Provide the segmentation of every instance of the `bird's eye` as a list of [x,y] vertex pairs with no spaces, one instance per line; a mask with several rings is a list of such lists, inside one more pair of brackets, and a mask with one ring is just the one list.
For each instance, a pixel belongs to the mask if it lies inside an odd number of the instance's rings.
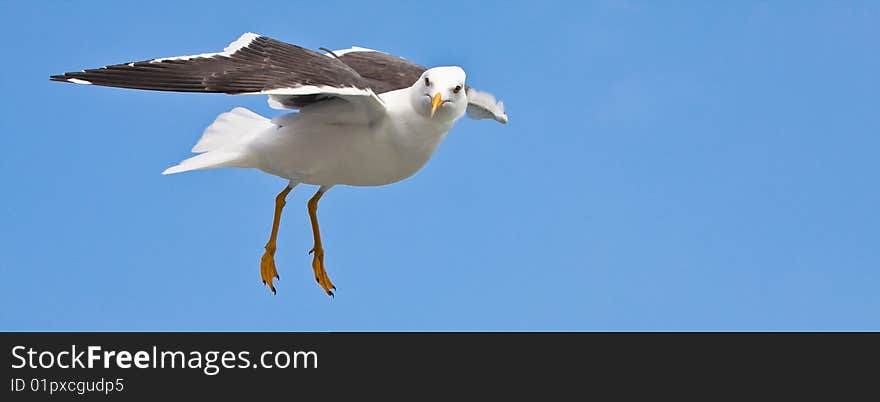
[[424,80],[426,86],[430,86],[430,82],[428,77],[425,77]]
[[463,86],[460,85],[456,86],[453,90],[454,93],[458,93],[463,88],[461,87]]

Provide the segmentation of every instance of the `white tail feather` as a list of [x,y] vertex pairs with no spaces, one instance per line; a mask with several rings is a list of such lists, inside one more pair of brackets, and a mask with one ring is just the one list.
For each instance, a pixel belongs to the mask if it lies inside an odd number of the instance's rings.
[[215,120],[203,133],[201,138],[192,149],[192,152],[201,153],[165,170],[162,174],[170,174],[194,170],[224,167],[243,166],[245,145],[261,131],[273,126],[270,120],[244,108],[238,107],[228,112],[219,115]]
[[212,151],[186,159],[177,165],[170,167],[161,173],[164,175],[183,172],[187,171],[213,168],[237,166],[242,153],[234,152]]
[[254,131],[271,126],[270,120],[245,108],[240,107],[236,107],[229,112],[223,113],[217,117],[213,123],[204,131],[201,138],[192,149],[192,152],[199,153],[218,150],[230,145],[234,145]]

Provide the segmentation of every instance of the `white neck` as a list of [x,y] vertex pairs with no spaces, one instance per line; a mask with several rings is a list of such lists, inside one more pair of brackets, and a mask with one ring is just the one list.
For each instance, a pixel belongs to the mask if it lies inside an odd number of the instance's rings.
[[394,153],[400,158],[399,165],[407,167],[407,176],[414,173],[424,165],[434,153],[456,120],[433,119],[429,116],[417,112],[411,98],[410,87],[378,95],[386,105],[386,109],[391,119],[388,120],[389,127],[386,133],[390,138],[390,143],[397,149]]

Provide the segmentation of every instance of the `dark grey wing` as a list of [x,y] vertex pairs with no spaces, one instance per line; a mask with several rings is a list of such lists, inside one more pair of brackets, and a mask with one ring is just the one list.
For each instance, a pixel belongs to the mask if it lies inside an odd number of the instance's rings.
[[[427,68],[397,56],[370,49],[358,47],[353,47],[348,49],[336,50],[331,53],[340,60],[352,68],[367,81],[370,87],[378,94],[412,86],[415,82]],[[472,119],[493,119],[501,123],[506,124],[508,120],[504,108],[503,102],[497,101],[492,94],[476,90],[467,85],[468,106],[467,115]]]
[[163,58],[122,64],[51,76],[51,80],[75,83],[146,90],[238,94],[270,94],[270,102],[282,107],[299,108],[325,99],[339,97],[348,98],[361,96],[376,98],[368,82],[353,69],[341,61],[301,47],[248,32],[225,48],[223,52]]
[[427,68],[409,61],[403,58],[374,50],[356,47],[349,49],[332,51],[339,59],[353,69],[368,82],[371,88],[378,94],[392,91],[409,87],[416,81]]

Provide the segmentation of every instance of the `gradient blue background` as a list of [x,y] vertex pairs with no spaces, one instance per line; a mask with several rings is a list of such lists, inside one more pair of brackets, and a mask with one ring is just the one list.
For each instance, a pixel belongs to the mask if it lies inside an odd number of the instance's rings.
[[[201,2],[2,2],[0,189],[0,330],[880,330],[880,160],[880,6],[875,2],[684,2],[664,5],[636,1],[485,3],[444,1],[427,3],[248,1]],[[340,291],[331,302],[313,281],[308,254],[311,241],[305,202],[315,189],[300,186],[291,194],[281,227],[277,260],[281,276],[277,297],[259,282],[258,262],[271,225],[273,198],[285,181],[256,171],[226,169],[167,176],[158,173],[182,159],[215,116],[238,105],[273,116],[263,97],[156,93],[51,83],[50,74],[156,57],[217,51],[248,30],[312,48],[358,45],[386,50],[426,65],[462,65],[471,85],[496,93],[508,106],[510,125],[462,119],[423,171],[401,183],[379,188],[336,187],[323,198],[320,212],[329,272]]]

